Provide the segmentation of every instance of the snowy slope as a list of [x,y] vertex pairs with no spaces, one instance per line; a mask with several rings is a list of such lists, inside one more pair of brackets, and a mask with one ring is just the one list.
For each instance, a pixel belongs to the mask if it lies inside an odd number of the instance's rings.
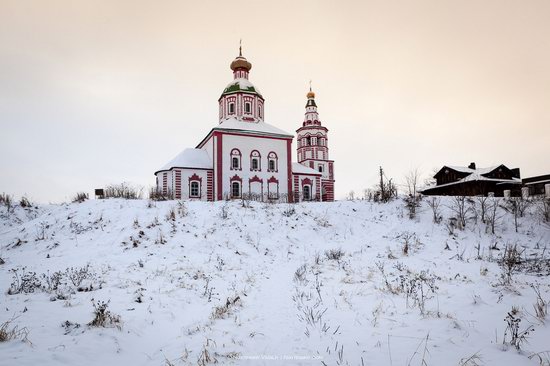
[[[0,266],[0,324],[13,318],[12,324],[28,329],[28,342],[14,341],[0,343],[0,365],[180,365],[208,363],[255,365],[309,364],[322,365],[423,365],[457,365],[477,353],[477,365],[539,365],[539,358],[528,359],[531,354],[550,350],[550,327],[534,316],[535,293],[529,284],[538,283],[543,298],[550,299],[550,280],[543,267],[539,273],[516,273],[510,285],[502,285],[502,271],[497,262],[507,244],[515,244],[525,249],[524,256],[541,256],[550,240],[550,228],[540,223],[532,207],[516,234],[510,214],[502,212],[496,235],[486,234],[485,224],[469,222],[466,228],[450,234],[445,223],[434,224],[425,201],[416,220],[409,220],[401,200],[384,205],[364,201],[273,205],[254,203],[242,208],[241,202],[185,202],[184,208],[175,201],[151,203],[144,200],[93,200],[79,204],[47,205],[29,209],[17,208],[8,218],[4,209],[0,223],[0,256],[6,263]],[[520,331],[532,325],[534,329],[520,351],[503,343],[506,315],[514,305],[519,309]],[[94,327],[87,325],[93,318],[93,301],[109,301],[108,310],[120,317],[121,327]],[[31,293],[7,294],[15,276],[35,271],[40,288]],[[423,310],[406,292],[410,277],[433,281],[434,293],[424,286],[427,296]],[[64,273],[57,290],[49,289],[43,274],[51,277],[57,270]],[[67,277],[90,265],[81,283],[74,284]],[[330,260],[325,252],[341,249],[343,257]],[[407,255],[402,252],[406,238],[411,244]],[[443,217],[451,217],[450,209],[443,206]]]

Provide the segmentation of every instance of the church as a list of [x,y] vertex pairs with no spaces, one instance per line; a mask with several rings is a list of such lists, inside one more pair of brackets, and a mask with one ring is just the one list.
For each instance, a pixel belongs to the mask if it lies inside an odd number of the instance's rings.
[[297,162],[292,162],[292,143],[294,136],[264,121],[265,100],[259,90],[249,80],[249,75],[252,65],[242,54],[243,49],[239,48],[239,55],[231,62],[230,67],[233,73],[233,79],[223,91],[218,100],[219,106],[219,124],[215,127],[193,148],[188,148],[184,150],[155,173],[157,191],[176,199],[192,199],[210,201],[242,198],[260,201],[291,202],[310,201],[334,201],[334,161],[329,159],[328,136],[328,129],[322,125],[318,115],[315,94],[311,89],[307,94],[304,122],[297,130]]

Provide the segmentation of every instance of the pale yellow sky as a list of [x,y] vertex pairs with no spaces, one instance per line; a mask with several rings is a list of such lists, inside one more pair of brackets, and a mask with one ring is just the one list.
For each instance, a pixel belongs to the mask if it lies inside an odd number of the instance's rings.
[[499,163],[521,168],[522,177],[550,173],[550,1],[443,1],[251,1],[246,3],[203,1],[0,1],[0,124],[3,138],[0,147],[0,191],[22,195],[44,202],[68,199],[77,191],[88,191],[109,183],[128,181],[146,186],[154,184],[153,172],[185,147],[194,147],[217,122],[217,99],[232,76],[228,65],[237,54],[239,37],[243,39],[244,54],[253,64],[251,80],[266,97],[266,122],[292,132],[302,123],[308,81],[312,78],[322,123],[329,128],[331,156],[336,162],[336,193],[341,199],[352,189],[358,192],[375,184],[378,165],[384,166],[389,176],[400,182],[407,171],[414,167],[426,174],[442,164],[465,165],[474,160],[481,167]]

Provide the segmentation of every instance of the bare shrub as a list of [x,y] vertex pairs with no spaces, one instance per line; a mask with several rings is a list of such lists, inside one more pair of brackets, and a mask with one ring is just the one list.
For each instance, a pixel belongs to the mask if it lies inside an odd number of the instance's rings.
[[539,320],[544,321],[548,313],[548,301],[544,300],[541,295],[540,289],[538,284],[534,285],[533,283],[531,286],[535,292],[535,293],[537,297],[535,304],[533,305],[535,312],[535,314]]
[[382,167],[380,167],[379,170],[380,182],[374,187],[374,191],[373,200],[376,202],[380,202],[384,203],[388,202],[397,197],[397,189],[395,185],[392,181],[393,180],[386,177]]
[[1,194],[0,195],[0,205],[6,206],[7,214],[10,214],[11,211],[13,211],[13,196],[3,193]]
[[294,277],[294,281],[301,284],[306,282],[307,265],[306,264],[302,264],[295,272]]
[[33,206],[31,202],[26,196],[22,196],[20,200],[19,205],[24,208],[29,208]]
[[[520,328],[520,324],[522,320],[518,308],[512,306],[512,310],[508,312],[506,318],[503,320],[508,324],[504,333],[503,344],[509,344],[515,347],[518,351],[521,350],[521,345],[526,342],[529,334],[534,331],[534,327],[530,325],[525,329],[521,331]],[[508,337],[511,339],[507,342]]]
[[10,270],[12,273],[12,282],[8,290],[7,295],[13,295],[23,293],[33,293],[42,289],[41,282],[35,272],[27,272],[25,267],[21,268],[15,268]]
[[229,208],[227,202],[225,202],[220,208],[220,217],[223,219],[227,219],[228,217]]
[[96,327],[102,327],[106,328],[110,327],[114,327],[121,331],[122,327],[121,321],[119,316],[112,313],[107,309],[110,302],[110,300],[106,302],[102,301],[97,301],[97,304],[92,298],[92,302],[94,309],[93,313],[95,317],[88,324],[89,326]]
[[333,249],[325,251],[325,255],[328,260],[334,260],[339,262],[342,257],[344,256],[345,252],[340,248],[338,249]]
[[288,217],[290,217],[296,213],[294,205],[290,204],[288,204],[283,212],[282,211],[283,216]]
[[89,199],[89,194],[84,192],[79,192],[75,194],[76,195],[72,198],[72,202],[75,203],[81,203]]
[[30,343],[27,338],[29,332],[28,332],[27,328],[20,328],[17,326],[12,325],[13,321],[17,318],[13,318],[6,321],[0,325],[0,342],[6,342],[14,340],[19,340]]
[[541,220],[545,223],[550,223],[550,198],[542,197],[540,197],[536,202],[537,211],[540,216]]
[[227,298],[226,302],[224,305],[218,306],[215,307],[211,315],[211,319],[223,319],[230,315],[234,307],[241,305],[241,303],[240,296],[234,296],[236,297],[231,297]]
[[177,212],[181,218],[187,217],[189,213],[186,205],[184,201],[178,201],[176,206]]
[[484,363],[482,363],[482,359],[478,352],[477,352],[472,355],[468,357],[464,358],[461,359],[458,366],[480,366]]
[[205,344],[203,347],[203,349],[200,354],[197,362],[199,366],[205,366],[212,363],[216,363],[218,362],[216,358],[208,351],[208,347],[210,346],[210,342],[214,343],[215,344],[212,340],[208,339],[207,339]]
[[502,207],[504,210],[512,214],[514,219],[515,231],[518,232],[519,222],[519,218],[524,217],[525,212],[530,205],[531,201],[520,196],[521,197],[511,197],[507,199],[505,203]]
[[163,201],[172,200],[174,196],[171,190],[164,190],[156,187],[152,187],[149,192],[149,199],[153,201]]
[[473,213],[467,196],[461,195],[459,196],[454,196],[452,199],[452,203],[450,208],[455,214],[457,220],[458,228],[462,231],[466,226],[466,224],[469,217],[468,214]]
[[143,189],[132,186],[127,183],[122,183],[118,184],[112,184],[107,186],[104,190],[104,198],[113,198],[134,199],[141,199],[143,195]]
[[504,252],[498,263],[501,267],[502,271],[501,277],[505,285],[510,285],[513,278],[513,274],[519,271],[521,263],[521,252],[518,250],[517,245],[506,245]]
[[438,197],[431,197],[427,202],[432,211],[432,216],[433,222],[438,224],[442,221],[443,217],[442,216],[440,207],[441,203],[441,199]]

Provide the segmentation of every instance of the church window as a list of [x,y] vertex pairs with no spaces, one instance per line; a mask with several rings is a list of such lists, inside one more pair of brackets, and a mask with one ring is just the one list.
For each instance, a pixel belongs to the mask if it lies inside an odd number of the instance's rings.
[[250,102],[246,102],[245,105],[245,112],[247,113],[251,113],[251,104]]
[[323,166],[324,165],[319,165],[318,167],[318,171],[322,173],[324,171]]
[[260,118],[264,117],[262,115],[262,107],[260,104],[258,107],[258,113]]
[[274,172],[278,171],[277,162],[278,164],[278,158],[275,152],[270,152],[268,155],[268,171],[273,172]]
[[251,162],[250,170],[254,171],[259,170],[261,170],[261,157],[260,153],[256,150],[255,150],[253,151],[252,151],[250,156]]
[[308,136],[306,139],[306,145],[309,146],[311,145],[311,137]]
[[233,170],[241,170],[241,154],[239,150],[237,149],[233,149],[231,152],[230,157],[231,155],[231,164],[230,169]]
[[233,103],[229,103],[229,112],[230,114],[234,114],[235,112],[235,104]]
[[190,184],[190,197],[200,197],[200,183],[197,181],[191,181]]
[[231,195],[233,198],[237,198],[241,196],[241,189],[240,182],[237,181],[233,181],[231,184]]

